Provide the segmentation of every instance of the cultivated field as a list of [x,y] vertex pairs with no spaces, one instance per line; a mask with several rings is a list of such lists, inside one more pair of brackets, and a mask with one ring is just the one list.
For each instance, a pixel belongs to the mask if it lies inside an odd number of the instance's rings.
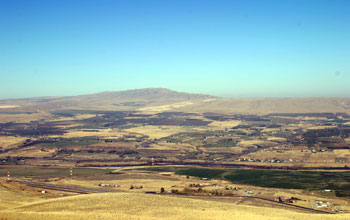
[[137,127],[126,129],[124,131],[133,133],[137,133],[149,136],[151,138],[161,138],[171,136],[171,135],[183,132],[188,132],[197,130],[199,131],[204,129],[198,128],[186,128],[178,126],[139,126],[141,127]]

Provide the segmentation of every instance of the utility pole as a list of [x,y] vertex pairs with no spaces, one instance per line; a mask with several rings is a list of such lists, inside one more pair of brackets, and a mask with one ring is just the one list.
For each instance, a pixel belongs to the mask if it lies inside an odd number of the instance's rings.
[[9,183],[10,179],[10,175],[11,177],[10,173],[10,169],[8,169],[7,172],[7,180]]

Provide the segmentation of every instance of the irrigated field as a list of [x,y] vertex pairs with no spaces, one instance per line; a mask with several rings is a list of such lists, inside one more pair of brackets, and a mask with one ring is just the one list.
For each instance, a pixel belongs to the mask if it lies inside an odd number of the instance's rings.
[[189,167],[191,168],[183,167],[155,167],[153,168],[143,168],[147,170],[165,172],[175,172],[176,174],[193,176],[203,178],[211,178],[228,180],[235,184],[239,184],[273,188],[290,189],[319,190],[330,189],[336,192],[336,196],[349,196],[350,188],[350,172],[331,172],[309,171],[290,171],[268,170],[258,170],[236,169],[217,169],[205,168]]

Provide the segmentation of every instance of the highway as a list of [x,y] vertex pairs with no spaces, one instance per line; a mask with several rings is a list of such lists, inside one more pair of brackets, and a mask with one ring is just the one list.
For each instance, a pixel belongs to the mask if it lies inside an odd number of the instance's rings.
[[117,190],[106,189],[90,188],[77,186],[65,185],[61,185],[42,183],[32,182],[17,180],[11,180],[14,182],[21,183],[19,184],[24,184],[28,186],[39,188],[48,189],[59,191],[69,192],[81,194],[101,193],[105,193],[110,192],[117,193],[121,191],[115,191]]
[[[241,198],[241,200],[237,202],[233,203],[236,205],[242,204],[244,202],[250,200],[256,200],[264,202],[268,202],[272,205],[276,207],[289,208],[295,210],[303,211],[312,213],[325,214],[334,214],[336,213],[320,210],[318,210],[311,208],[300,206],[294,204],[288,203],[282,203],[278,201],[276,201],[272,199],[262,197],[252,196],[245,196],[237,195],[234,195],[230,196],[218,196],[216,197],[227,198]],[[204,196],[200,196],[192,195],[190,196],[182,196],[184,197],[191,198],[189,197],[195,198],[202,197]]]
[[[76,193],[80,194],[103,193],[119,193],[123,191],[121,191],[106,189],[90,188],[77,186],[65,185],[61,185],[42,183],[32,182],[17,180],[13,180],[11,181],[33,187],[53,190],[60,191]],[[324,214],[334,214],[334,213],[326,211],[300,206],[293,204],[287,203],[283,203],[276,201],[272,199],[264,198],[265,197],[249,196],[234,195],[230,196],[217,196],[224,198],[242,198],[241,201],[234,203],[238,205],[248,200],[258,200],[271,203],[274,206],[279,207],[290,208],[296,210],[309,212],[313,213]],[[181,195],[181,197],[191,198],[200,197],[204,196],[197,196],[191,195],[189,196],[185,195]],[[161,195],[170,195],[177,196],[176,194],[158,194]]]

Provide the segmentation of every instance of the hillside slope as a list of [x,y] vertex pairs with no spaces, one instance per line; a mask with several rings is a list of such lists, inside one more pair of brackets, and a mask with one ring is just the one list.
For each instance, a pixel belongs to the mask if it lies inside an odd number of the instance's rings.
[[331,215],[309,214],[298,213],[285,210],[239,205],[217,202],[167,196],[140,194],[114,193],[107,193],[105,194],[98,194],[82,195],[56,199],[47,200],[42,202],[37,202],[15,208],[0,211],[0,219],[15,220],[47,220],[80,219],[84,220],[89,219],[114,219],[123,220],[127,219],[150,220],[170,219],[175,220],[186,219],[201,220],[218,219],[222,220],[229,219],[241,219],[248,220],[252,219],[277,220],[285,220],[290,219],[299,220],[310,219],[308,220],[318,219],[330,220],[337,219],[350,219],[348,214]]
[[179,92],[161,88],[142,89],[110,92],[104,92],[86,95],[61,97],[52,97],[6,100],[0,101],[0,112],[45,112],[66,109],[105,110],[112,110],[116,111],[125,110],[152,111],[158,112],[163,111],[174,111],[197,112],[201,113],[206,112],[234,113],[255,114],[284,113],[307,113],[330,112],[341,112],[350,113],[350,98],[252,98],[224,98],[198,94],[194,94]]

